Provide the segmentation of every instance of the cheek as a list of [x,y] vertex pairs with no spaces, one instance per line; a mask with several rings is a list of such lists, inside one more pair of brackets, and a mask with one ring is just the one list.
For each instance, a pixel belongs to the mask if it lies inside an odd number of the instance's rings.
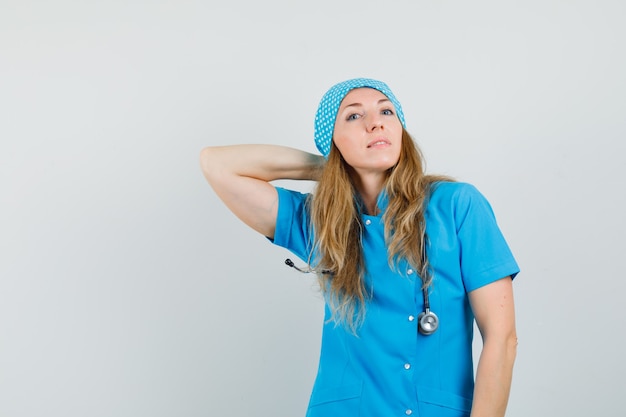
[[343,152],[349,151],[351,140],[350,141],[350,136],[345,133],[346,132],[341,131],[334,134],[333,139],[333,141],[338,150],[343,154],[345,153]]
[[334,127],[333,133],[333,137],[338,141],[345,142],[349,142],[356,137],[362,128],[359,123],[354,121],[350,123],[343,121],[337,121]]

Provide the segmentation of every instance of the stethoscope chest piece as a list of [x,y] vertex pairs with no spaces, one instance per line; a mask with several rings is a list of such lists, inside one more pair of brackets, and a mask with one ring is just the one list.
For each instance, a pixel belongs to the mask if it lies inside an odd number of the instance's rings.
[[432,312],[427,308],[424,312],[420,313],[418,317],[418,330],[420,334],[426,335],[430,335],[436,331],[439,324],[439,320],[436,314]]

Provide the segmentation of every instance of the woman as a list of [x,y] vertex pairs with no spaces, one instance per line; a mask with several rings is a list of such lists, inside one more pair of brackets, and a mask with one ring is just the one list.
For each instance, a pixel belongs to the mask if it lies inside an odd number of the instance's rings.
[[[387,85],[377,80],[358,78],[336,84],[322,97],[315,120],[315,140],[321,156],[286,147],[266,145],[241,145],[205,148],[200,155],[205,178],[233,213],[255,230],[297,255],[319,276],[327,307],[318,372],[306,416],[437,416],[504,416],[507,404],[517,343],[513,303],[512,280],[519,269],[498,227],[488,202],[473,186],[441,177],[425,175],[419,149],[406,131],[402,107]],[[277,179],[317,180],[315,191],[309,195],[270,185]],[[484,341],[475,377],[471,356],[474,318]]]

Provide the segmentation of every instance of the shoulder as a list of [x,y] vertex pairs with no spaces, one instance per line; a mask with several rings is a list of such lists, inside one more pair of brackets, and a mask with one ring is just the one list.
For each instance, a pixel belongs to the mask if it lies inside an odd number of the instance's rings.
[[278,206],[285,205],[302,206],[306,204],[311,195],[310,193],[306,193],[277,186],[276,191],[278,194]]
[[280,197],[287,199],[302,200],[306,200],[310,194],[306,193],[302,193],[302,192],[285,188],[278,186],[275,187]]
[[431,188],[431,194],[430,198],[431,202],[450,202],[458,204],[466,204],[470,203],[474,200],[486,200],[483,195],[474,185],[464,182],[440,181],[433,184]]
[[278,218],[279,220],[286,215],[291,216],[295,213],[305,214],[307,210],[308,200],[311,194],[284,188],[276,186],[276,190],[278,195]]
[[439,215],[444,217],[453,219],[456,224],[460,226],[469,217],[494,217],[492,208],[489,202],[481,192],[472,184],[461,182],[438,182],[433,184],[430,195],[427,209],[432,217]]

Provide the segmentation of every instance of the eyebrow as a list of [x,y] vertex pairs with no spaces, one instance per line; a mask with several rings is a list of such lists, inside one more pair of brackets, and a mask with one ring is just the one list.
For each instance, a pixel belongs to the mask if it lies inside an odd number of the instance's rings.
[[[363,106],[363,104],[359,102],[354,102],[356,103],[352,103],[345,106],[344,109],[346,108],[353,107]],[[380,104],[384,102],[389,102],[391,101],[387,98],[383,98],[378,101],[377,104]]]

